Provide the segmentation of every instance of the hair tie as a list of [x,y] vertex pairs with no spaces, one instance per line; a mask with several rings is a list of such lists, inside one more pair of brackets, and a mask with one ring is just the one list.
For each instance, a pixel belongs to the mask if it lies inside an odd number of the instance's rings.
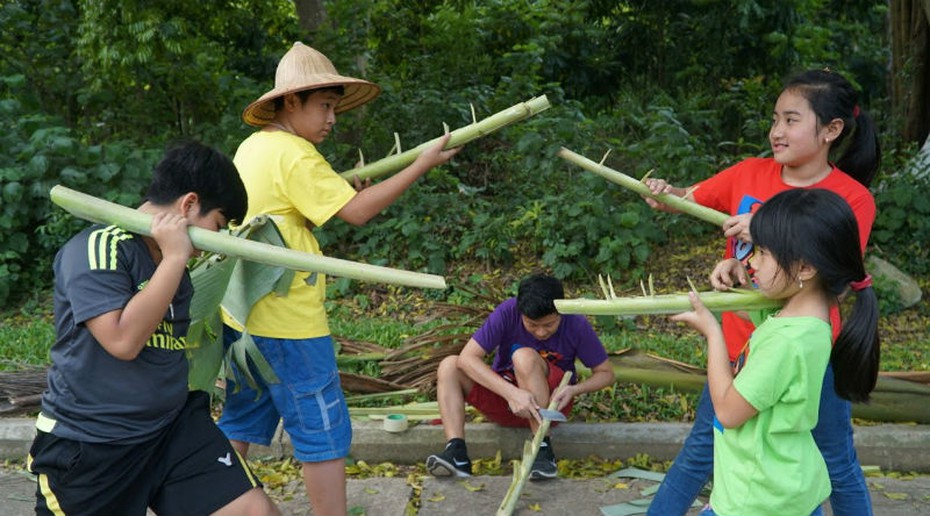
[[872,278],[870,274],[866,274],[866,276],[860,281],[854,281],[849,284],[851,288],[854,292],[858,292],[863,290],[872,286]]
[[853,118],[858,118],[860,114],[860,108],[858,104],[856,104],[853,109],[853,110],[852,114]]

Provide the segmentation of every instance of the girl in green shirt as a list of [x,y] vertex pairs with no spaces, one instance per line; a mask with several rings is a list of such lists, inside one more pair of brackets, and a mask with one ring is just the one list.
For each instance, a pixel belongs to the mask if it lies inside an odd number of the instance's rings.
[[[708,384],[714,409],[714,485],[709,504],[700,514],[707,516],[822,515],[821,505],[831,492],[826,466],[810,432],[817,422],[821,386],[828,361],[833,363],[836,391],[843,398],[865,402],[877,381],[879,351],[877,299],[863,264],[856,219],[849,205],[839,195],[823,189],[794,189],[780,193],[762,205],[751,220],[750,231],[755,247],[749,275],[764,296],[785,301],[780,311],[753,314],[757,327],[751,338],[749,358],[737,377],[730,366],[720,325],[695,292],[690,293],[693,311],[673,316],[673,320],[685,322],[704,334],[708,342]],[[830,309],[852,291],[856,302],[835,343],[831,343]],[[746,271],[736,259],[721,261],[712,273],[712,283],[719,289]]]

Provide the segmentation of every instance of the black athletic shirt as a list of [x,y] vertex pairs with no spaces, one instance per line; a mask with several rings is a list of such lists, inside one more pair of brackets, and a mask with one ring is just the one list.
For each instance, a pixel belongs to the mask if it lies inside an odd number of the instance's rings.
[[48,431],[41,423],[44,417],[54,420],[53,434],[78,441],[132,443],[142,441],[170,423],[185,404],[188,391],[188,364],[185,355],[186,335],[190,321],[189,310],[193,291],[189,275],[185,272],[178,290],[162,321],[140,354],[132,361],[120,360],[109,354],[95,339],[84,324],[87,320],[114,310],[122,309],[135,294],[144,287],[154,273],[156,266],[142,238],[114,226],[94,225],[73,237],[56,255],[54,265],[55,280],[54,305],[57,339],[51,350],[52,365],[48,375],[48,389],[43,395],[39,428]]

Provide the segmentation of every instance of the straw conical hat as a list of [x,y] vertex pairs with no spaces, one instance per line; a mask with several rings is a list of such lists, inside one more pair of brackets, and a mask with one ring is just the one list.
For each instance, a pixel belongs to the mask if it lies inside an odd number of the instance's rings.
[[242,115],[243,119],[247,124],[260,127],[270,122],[274,116],[274,99],[288,94],[306,90],[340,86],[344,87],[344,94],[335,109],[336,113],[341,113],[360,106],[377,97],[380,92],[380,87],[368,81],[339,75],[332,63],[327,57],[318,51],[297,41],[280,61],[277,67],[274,88],[247,106]]

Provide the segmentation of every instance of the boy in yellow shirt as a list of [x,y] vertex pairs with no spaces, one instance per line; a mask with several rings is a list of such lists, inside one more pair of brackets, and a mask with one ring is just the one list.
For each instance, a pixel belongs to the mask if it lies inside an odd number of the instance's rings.
[[[323,254],[310,228],[323,225],[334,216],[354,225],[363,225],[394,201],[425,172],[451,159],[461,148],[445,150],[449,135],[420,155],[413,164],[383,181],[358,190],[337,174],[316,148],[332,131],[337,114],[359,106],[377,97],[381,88],[370,82],[340,75],[324,54],[298,42],[284,55],[277,67],[275,87],[244,109],[243,121],[260,128],[242,142],[233,158],[250,197],[246,221],[261,213],[271,217],[289,248],[317,254]],[[346,513],[344,458],[348,455],[351,439],[351,426],[335,360],[335,354],[324,307],[325,277],[321,274],[296,273],[286,297],[270,293],[256,303],[245,322],[226,317],[225,339],[228,344],[240,338],[240,332],[245,328],[281,382],[261,385],[258,393],[242,381],[228,382],[225,409],[218,424],[244,457],[250,443],[269,444],[281,417],[295,449],[295,457],[302,462],[303,477],[314,514],[335,515]]]

